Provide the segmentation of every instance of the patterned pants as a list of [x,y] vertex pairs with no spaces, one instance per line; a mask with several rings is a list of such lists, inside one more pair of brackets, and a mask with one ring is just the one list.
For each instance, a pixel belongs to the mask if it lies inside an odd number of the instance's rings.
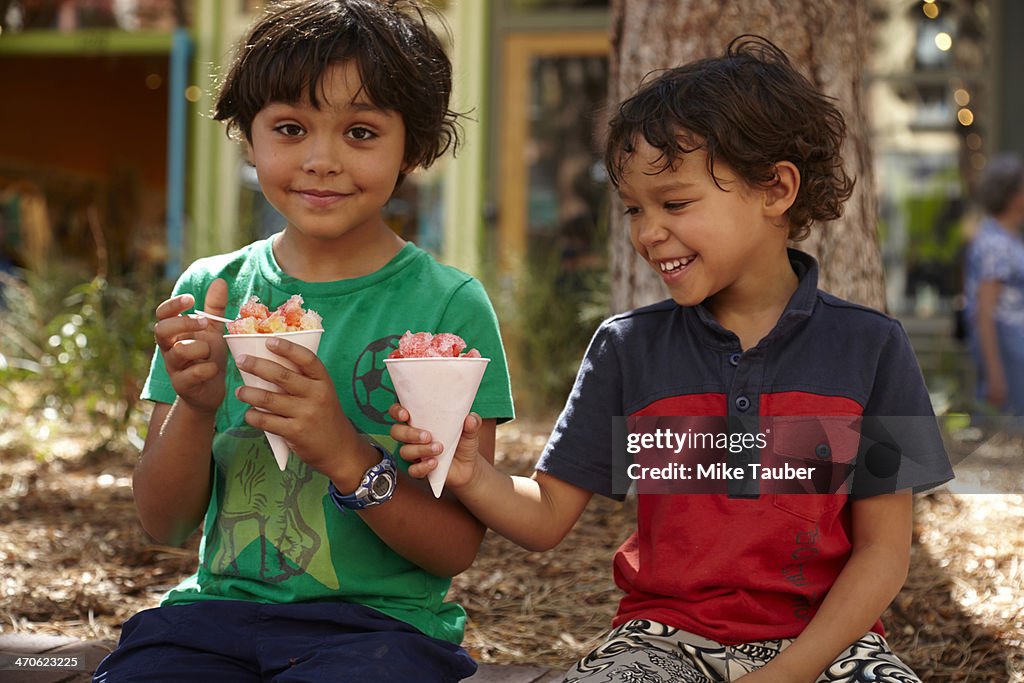
[[[790,644],[792,639],[766,641],[727,646],[650,620],[632,620],[613,630],[604,643],[580,661],[565,675],[564,683],[715,683],[735,680],[744,674],[762,667]],[[884,638],[872,631],[846,649],[818,679],[816,683],[921,683],[920,679],[892,652]]]

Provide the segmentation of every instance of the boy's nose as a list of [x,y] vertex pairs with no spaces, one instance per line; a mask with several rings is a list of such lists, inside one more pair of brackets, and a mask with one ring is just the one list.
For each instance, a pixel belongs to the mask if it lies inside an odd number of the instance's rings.
[[322,176],[336,175],[342,171],[342,157],[337,147],[331,140],[323,139],[309,140],[307,152],[303,164],[303,170],[307,172]]
[[634,227],[634,240],[645,247],[651,247],[665,240],[669,233],[659,221],[652,217],[650,218],[646,217],[636,223]]

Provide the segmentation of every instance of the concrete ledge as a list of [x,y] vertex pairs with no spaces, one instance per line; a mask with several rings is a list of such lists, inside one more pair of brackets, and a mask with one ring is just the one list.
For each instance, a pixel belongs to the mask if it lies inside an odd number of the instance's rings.
[[[114,641],[84,640],[62,636],[14,633],[10,634],[0,634],[0,655],[33,655],[53,657],[78,657],[79,663],[76,670],[14,670],[0,668],[0,679],[5,683],[86,683],[91,681],[91,674],[103,659],[116,645]],[[554,683],[562,680],[562,674],[543,667],[528,665],[507,665],[481,664],[477,673],[468,680],[474,683]]]

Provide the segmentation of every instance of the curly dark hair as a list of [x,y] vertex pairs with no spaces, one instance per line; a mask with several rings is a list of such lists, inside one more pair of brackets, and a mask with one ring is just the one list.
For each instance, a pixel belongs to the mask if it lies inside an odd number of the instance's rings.
[[429,28],[425,9],[414,0],[281,0],[271,3],[240,44],[215,106],[214,119],[227,122],[229,135],[251,141],[251,127],[256,114],[270,102],[294,104],[305,100],[318,109],[321,97],[318,92],[325,71],[331,66],[352,59],[357,66],[365,94],[375,106],[400,113],[406,129],[404,160],[406,167],[428,167],[448,150],[459,145],[459,114],[449,108],[452,80],[452,66],[437,35]]
[[703,148],[707,155],[708,171],[718,187],[724,191],[715,174],[715,162],[723,162],[752,187],[771,187],[777,180],[775,164],[789,160],[799,169],[801,182],[796,199],[788,212],[791,240],[806,239],[812,221],[837,219],[842,213],[842,205],[850,196],[855,182],[844,171],[840,152],[846,131],[845,121],[833,102],[793,68],[786,54],[764,37],[746,34],[733,38],[722,57],[704,59],[674,68],[651,73],[636,93],[623,102],[611,120],[605,148],[605,162],[611,180],[617,187],[639,136],[661,152],[664,169],[672,168],[684,154]]

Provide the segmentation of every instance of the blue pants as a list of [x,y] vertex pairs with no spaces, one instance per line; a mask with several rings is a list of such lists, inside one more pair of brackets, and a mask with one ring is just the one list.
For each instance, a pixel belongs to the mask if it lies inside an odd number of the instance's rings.
[[94,676],[93,683],[119,683],[126,681],[206,682],[225,683],[267,681],[278,683],[345,681],[373,682],[377,681],[419,683],[458,681],[473,674],[478,666],[463,649],[452,643],[428,637],[411,626],[365,606],[343,603],[262,604],[243,601],[212,600],[185,605],[165,606],[141,612],[124,623],[118,648],[103,660]]
[[[1004,415],[1024,416],[1024,332],[1020,328],[996,321],[996,330],[1001,360],[1008,390],[1007,402],[1002,411]],[[978,369],[978,398],[984,400],[986,388],[984,380],[984,370],[979,341],[975,332],[969,339],[969,348]]]

